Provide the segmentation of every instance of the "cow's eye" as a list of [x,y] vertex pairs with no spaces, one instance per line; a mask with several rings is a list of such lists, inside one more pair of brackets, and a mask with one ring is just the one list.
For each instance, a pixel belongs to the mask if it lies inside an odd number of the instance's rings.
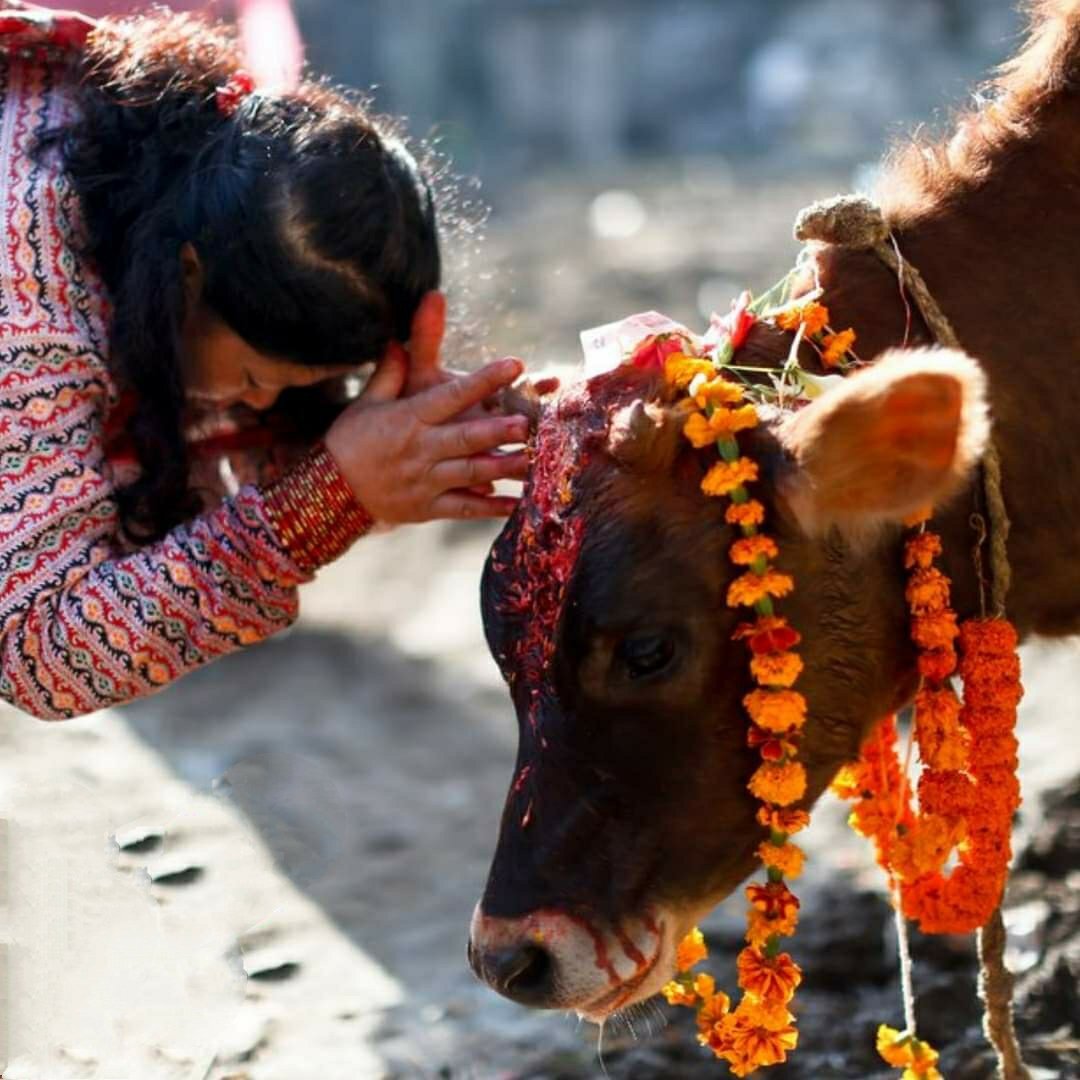
[[669,666],[675,655],[676,648],[673,639],[666,634],[653,632],[627,637],[622,640],[617,649],[617,655],[631,680],[638,679],[660,673]]

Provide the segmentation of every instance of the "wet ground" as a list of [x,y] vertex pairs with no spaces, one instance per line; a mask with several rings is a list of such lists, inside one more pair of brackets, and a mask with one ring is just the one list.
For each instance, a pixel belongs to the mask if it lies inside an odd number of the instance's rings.
[[[52,727],[0,710],[0,818],[6,818],[6,883],[0,875],[1,1052],[6,1080],[510,1080],[674,1080],[727,1074],[696,1047],[685,1017],[657,1007],[598,1032],[567,1017],[523,1011],[478,986],[464,963],[465,928],[484,881],[513,760],[515,733],[508,698],[483,644],[477,605],[478,572],[494,531],[486,525],[438,525],[371,537],[305,591],[302,622],[280,638],[194,674],[154,699],[98,716]],[[575,330],[650,306],[693,321],[699,297],[720,306],[744,283],[768,284],[790,261],[789,221],[802,201],[848,185],[846,177],[748,179],[716,164],[608,181],[634,190],[640,203],[609,203],[607,224],[592,200],[605,186],[564,181],[523,196],[510,228],[492,230],[493,277],[475,290],[497,310],[491,331],[500,348],[545,364],[575,356]],[[1017,842],[1023,848],[1010,896],[1011,961],[1021,975],[1018,1022],[1036,1077],[1080,1077],[1080,756],[1065,734],[1080,729],[1080,650],[1064,645],[1028,651],[1021,735],[1025,794]],[[787,1077],[886,1077],[871,1048],[877,1022],[900,1022],[893,933],[880,878],[863,843],[844,827],[845,808],[825,801],[807,838],[812,864],[800,893],[807,908],[793,949],[808,976],[799,998],[802,1044]],[[916,939],[916,976],[923,1033],[943,1050],[944,1076],[969,1080],[991,1076],[974,1004],[974,960],[967,940]],[[706,926],[719,976],[738,946],[742,904],[720,908]]]

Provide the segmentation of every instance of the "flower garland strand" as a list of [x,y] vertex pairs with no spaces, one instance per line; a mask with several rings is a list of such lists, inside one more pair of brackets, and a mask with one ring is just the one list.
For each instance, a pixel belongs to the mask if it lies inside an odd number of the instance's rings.
[[[924,768],[918,784],[919,810],[916,814],[896,750],[895,720],[889,717],[865,743],[858,764],[840,771],[833,789],[843,797],[858,799],[849,821],[854,829],[874,841],[877,857],[898,893],[898,919],[915,918],[926,933],[967,933],[987,923],[999,904],[1008,872],[1012,818],[1020,800],[1017,776],[1016,708],[1022,693],[1016,631],[1004,618],[969,619],[959,626],[950,603],[950,581],[932,564],[942,550],[941,540],[923,524],[905,545],[905,567],[910,571],[906,594],[911,612],[911,636],[918,650],[918,665],[923,682],[915,701],[915,738]],[[940,1080],[936,1051],[917,1038],[911,1020],[904,1032],[882,1025],[878,1034],[878,1051],[889,1064],[904,1068],[903,1080]],[[965,684],[962,704],[948,680],[957,671]],[[957,863],[948,874],[943,868],[955,851]]]
[[[805,794],[807,774],[796,758],[807,709],[804,696],[792,688],[804,666],[795,649],[801,637],[773,607],[794,588],[794,580],[771,566],[780,553],[774,540],[761,531],[765,508],[746,488],[758,479],[758,464],[741,453],[736,434],[758,425],[756,402],[817,397],[834,377],[813,376],[798,367],[799,344],[809,342],[827,370],[856,363],[854,330],[834,331],[816,293],[789,301],[790,276],[755,303],[743,292],[726,318],[715,317],[699,349],[691,334],[656,334],[637,347],[630,363],[662,368],[668,386],[687,393],[697,407],[684,423],[684,435],[697,450],[716,446],[719,456],[700,483],[705,495],[730,498],[725,520],[740,531],[729,555],[742,572],[728,587],[727,605],[751,609],[752,620],[739,624],[734,636],[749,645],[755,689],[743,698],[750,720],[748,742],[762,758],[747,787],[762,802],[756,820],[770,832],[757,851],[767,869],[767,882],[748,885],[748,945],[737,957],[738,981],[745,994],[735,1008],[710,975],[691,970],[708,955],[701,932],[695,927],[677,949],[677,977],[662,989],[669,1003],[696,1008],[699,1038],[739,1076],[785,1060],[798,1041],[789,1005],[801,980],[801,971],[779,943],[795,931],[800,903],[784,881],[801,873],[804,853],[789,838],[809,824],[809,813],[792,808]],[[913,810],[906,769],[897,756],[895,718],[885,718],[864,745],[859,761],[838,773],[833,790],[857,802],[849,820],[855,830],[872,839],[896,900],[898,925],[913,917],[927,933],[967,932],[989,922],[1000,900],[1008,871],[1012,816],[1019,803],[1014,727],[1021,690],[1016,630],[1003,618],[972,619],[960,625],[950,603],[950,581],[932,564],[942,550],[940,538],[926,529],[927,512],[905,546],[906,594],[922,683],[915,702],[915,736],[923,769],[918,785],[918,811]],[[940,1080],[937,1051],[916,1036],[909,977],[905,981],[905,1032],[881,1024],[876,1045],[886,1063],[904,1070],[902,1080]],[[743,367],[731,361],[759,316],[796,335],[787,364],[777,371]],[[949,682],[957,671],[966,686],[963,705]],[[746,374],[768,373],[773,386],[750,383]]]
[[[695,928],[679,947],[677,958],[679,977],[662,989],[669,1003],[696,1007],[700,1042],[729,1063],[734,1075],[743,1077],[758,1068],[783,1062],[798,1040],[789,1005],[802,976],[798,965],[780,947],[781,938],[794,933],[799,903],[784,881],[800,875],[805,855],[789,838],[809,824],[809,814],[793,808],[807,790],[805,768],[795,759],[806,714],[806,699],[792,688],[804,665],[794,650],[801,636],[775,611],[773,601],[786,595],[795,587],[793,579],[771,567],[779,552],[775,540],[759,530],[765,517],[763,504],[751,497],[746,485],[758,480],[758,464],[742,454],[735,434],[758,424],[756,407],[744,403],[743,388],[723,375],[713,361],[678,353],[665,359],[665,379],[672,388],[687,391],[698,407],[685,422],[684,434],[695,447],[717,446],[719,457],[700,483],[706,495],[730,498],[725,519],[740,532],[730,551],[730,559],[742,571],[727,589],[728,606],[750,608],[751,620],[738,625],[734,637],[748,643],[754,688],[743,700],[751,721],[747,740],[763,759],[747,785],[761,804],[756,820],[770,832],[757,851],[767,870],[767,882],[749,885],[747,944],[737,958],[738,982],[745,994],[733,1010],[729,996],[716,990],[713,977],[689,970],[707,955],[702,934]],[[733,352],[753,322],[744,303],[737,308],[725,346]]]

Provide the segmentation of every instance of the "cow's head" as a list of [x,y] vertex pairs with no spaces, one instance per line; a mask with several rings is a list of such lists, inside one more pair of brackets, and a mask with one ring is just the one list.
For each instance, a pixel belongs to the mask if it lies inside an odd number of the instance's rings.
[[[534,438],[534,465],[523,501],[493,547],[483,580],[483,612],[489,645],[510,686],[520,725],[519,752],[488,884],[474,916],[469,955],[475,971],[502,994],[528,1005],[572,1009],[594,1020],[656,992],[673,974],[675,946],[690,927],[755,868],[755,848],[763,837],[746,784],[756,765],[741,699],[751,687],[745,645],[731,639],[738,615],[725,605],[732,531],[724,519],[724,500],[702,496],[698,484],[715,451],[694,451],[681,434],[685,411],[654,371],[625,366],[562,391],[543,408]],[[807,805],[824,790],[841,764],[853,758],[870,723],[905,702],[914,690],[914,658],[908,641],[898,545],[900,520],[915,509],[948,496],[965,482],[988,436],[981,374],[974,363],[956,352],[912,351],[888,356],[799,411],[776,417],[739,438],[762,471],[753,493],[767,505],[768,531],[780,541],[779,568],[794,575],[797,589],[782,608],[803,635],[800,685],[811,707],[800,754],[808,773]]]

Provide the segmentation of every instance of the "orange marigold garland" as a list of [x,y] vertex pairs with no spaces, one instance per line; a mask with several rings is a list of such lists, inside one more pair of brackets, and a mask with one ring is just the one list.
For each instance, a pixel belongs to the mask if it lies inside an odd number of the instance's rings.
[[[1004,618],[970,619],[959,625],[950,604],[950,581],[932,564],[942,550],[940,538],[923,526],[905,543],[905,567],[910,571],[906,595],[911,612],[910,628],[923,681],[915,701],[914,735],[923,769],[918,782],[918,811],[914,810],[905,772],[897,756],[895,722],[891,717],[882,722],[863,747],[859,763],[843,768],[832,786],[840,796],[857,800],[849,821],[853,828],[874,841],[878,861],[894,881],[902,916],[916,920],[926,933],[969,933],[987,923],[1000,902],[1008,873],[1012,819],[1021,799],[1016,774],[1018,745],[1013,733],[1021,690],[1016,629]],[[939,1078],[936,1052],[911,1031],[900,1032],[882,1025],[877,1046],[886,1062],[904,1069],[904,1080]],[[964,683],[963,703],[948,680],[957,673]],[[955,853],[953,869],[944,869]]]
[[797,1033],[788,1007],[802,976],[798,965],[780,947],[781,938],[794,933],[799,903],[784,881],[802,873],[803,853],[789,838],[809,823],[809,814],[792,808],[806,792],[806,773],[796,754],[807,711],[804,697],[792,688],[803,666],[795,648],[801,636],[774,612],[773,600],[792,591],[794,580],[770,566],[779,553],[775,540],[758,531],[765,518],[762,505],[750,497],[745,485],[758,479],[757,463],[741,455],[734,433],[757,424],[756,408],[742,403],[742,387],[717,372],[706,373],[695,358],[672,356],[666,361],[667,382],[677,388],[687,387],[701,411],[692,413],[683,428],[687,438],[699,449],[715,443],[721,459],[709,469],[700,486],[707,495],[730,497],[727,519],[740,532],[729,553],[733,563],[745,570],[729,586],[727,604],[750,609],[752,621],[739,624],[734,636],[749,645],[751,673],[757,686],[743,699],[750,718],[748,745],[758,749],[763,761],[749,781],[749,790],[762,802],[757,821],[770,831],[757,851],[767,871],[767,882],[748,886],[748,944],[738,956],[739,985],[745,993],[737,1006],[715,988],[713,978],[689,970],[705,956],[703,937],[696,928],[679,947],[677,961],[679,976],[662,990],[669,1003],[698,1008],[699,1041],[728,1063],[736,1076],[745,1076],[758,1068],[782,1062],[797,1043]]

